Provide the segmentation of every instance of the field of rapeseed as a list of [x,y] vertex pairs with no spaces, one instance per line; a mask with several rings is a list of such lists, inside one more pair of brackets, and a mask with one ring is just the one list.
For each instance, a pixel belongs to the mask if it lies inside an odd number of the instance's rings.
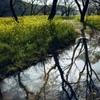
[[74,41],[77,35],[73,26],[65,21],[63,21],[63,18],[56,18],[52,21],[48,21],[47,18],[47,16],[28,16],[26,17],[19,17],[19,23],[15,22],[16,21],[12,18],[0,18],[0,79],[4,78],[6,74],[7,75],[12,74],[12,73],[22,69],[28,67],[38,61],[41,60],[41,57],[46,56],[47,56],[48,53],[52,53],[52,51],[57,51],[55,50],[61,49],[67,46],[72,42]]

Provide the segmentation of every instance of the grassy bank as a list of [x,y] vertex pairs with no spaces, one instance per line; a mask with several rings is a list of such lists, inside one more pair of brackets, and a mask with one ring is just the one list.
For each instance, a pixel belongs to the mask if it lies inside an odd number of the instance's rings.
[[27,17],[19,17],[19,23],[15,22],[15,20],[11,18],[0,18],[0,79],[4,78],[7,75],[9,75],[17,71],[25,68],[36,63],[41,60],[42,57],[46,57],[48,53],[52,53],[52,51],[56,51],[65,47],[75,40],[77,34],[75,31],[75,30],[72,25],[68,23],[63,21],[63,18],[56,18],[52,21],[51,22],[47,20],[47,16],[29,16]]
[[[86,16],[85,18],[85,22],[84,23],[92,28],[97,29],[95,30],[100,30],[100,15],[89,15],[91,16]],[[81,16],[75,16],[74,19],[75,21],[79,22],[80,20],[79,21],[80,17]]]
[[91,16],[86,16],[86,21],[84,22],[92,28],[97,29],[95,30],[100,30],[100,15],[95,15]]

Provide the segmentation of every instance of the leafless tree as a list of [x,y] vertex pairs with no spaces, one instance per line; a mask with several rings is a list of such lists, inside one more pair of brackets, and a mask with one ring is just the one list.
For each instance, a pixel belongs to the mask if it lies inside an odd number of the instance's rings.
[[50,15],[49,15],[48,19],[51,20],[53,19],[56,13],[56,9],[57,3],[58,0],[53,0],[53,2]]
[[21,76],[19,72],[18,75],[18,80],[20,88],[24,89],[22,90],[25,91],[26,95],[26,98],[29,99],[30,98],[29,96],[30,94],[33,98],[33,99],[37,100],[36,97],[35,93],[28,90],[26,86],[25,86],[21,80]]
[[0,99],[3,100],[3,96],[1,90],[1,86],[0,88]]
[[31,8],[30,15],[34,15],[35,14],[35,10],[37,6],[38,0],[31,0],[30,4],[31,2]]
[[75,1],[77,5],[81,16],[80,21],[80,22],[84,22],[85,15],[87,11],[89,3],[89,0],[82,0],[81,3],[83,4],[80,4],[80,1],[76,0]]
[[95,7],[96,10],[98,15],[100,15],[100,0],[94,0],[90,1],[93,3],[93,9]]
[[18,22],[18,19],[15,12],[13,8],[13,0],[10,0],[10,7],[13,15],[16,21]]
[[44,10],[43,8],[44,12],[43,10],[44,15],[46,15],[46,11],[47,3],[48,0],[43,0]]
[[66,16],[69,16],[72,10],[72,8],[76,8],[74,7],[75,3],[74,1],[66,0],[64,0],[64,4],[65,10],[62,14],[62,16],[65,12]]

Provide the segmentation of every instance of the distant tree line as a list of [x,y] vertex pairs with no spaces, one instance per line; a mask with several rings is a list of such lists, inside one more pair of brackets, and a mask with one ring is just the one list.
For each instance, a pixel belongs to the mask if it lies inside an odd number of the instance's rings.
[[[39,14],[44,15],[49,15],[51,10],[52,4],[53,3],[49,4],[48,3],[47,4],[48,0],[31,0],[30,2],[26,2],[22,0],[12,0],[12,5],[14,9],[14,12],[15,10],[17,16],[30,15],[35,15]],[[75,2],[71,1],[73,2],[69,2],[69,0],[67,3],[67,0],[63,1],[65,2],[60,1],[62,2],[58,1],[58,2],[56,10],[56,14],[59,15],[63,15],[61,16],[65,15],[67,16],[77,14],[77,11],[74,5]],[[0,17],[5,16],[12,16],[12,13],[10,7],[10,0],[4,0],[0,1]]]
[[[48,5],[48,0],[31,0],[30,2],[26,2],[22,0],[12,0],[13,7],[15,11],[17,16],[30,15],[35,15],[40,14],[45,15],[49,15],[51,10],[52,4],[53,3],[49,4]],[[60,16],[66,15],[64,16],[74,15],[79,13],[81,9],[80,8],[82,7],[77,6],[79,7],[79,12],[77,9],[76,3],[77,0],[66,0],[62,1],[63,0],[59,0],[57,1],[56,14],[58,15],[62,15]],[[90,4],[88,5],[88,9],[86,10],[88,15],[94,14],[98,14],[99,16],[100,12],[100,0],[92,0],[90,1],[88,2],[90,3],[86,3],[86,4]],[[12,12],[11,11],[9,1],[11,0],[1,0],[0,3],[0,16],[12,16]],[[86,0],[81,0],[80,1],[78,0],[81,3],[82,3],[81,6],[83,6],[83,9],[85,5],[85,1]],[[84,10],[83,13],[85,12]],[[87,0],[86,1],[89,1]]]

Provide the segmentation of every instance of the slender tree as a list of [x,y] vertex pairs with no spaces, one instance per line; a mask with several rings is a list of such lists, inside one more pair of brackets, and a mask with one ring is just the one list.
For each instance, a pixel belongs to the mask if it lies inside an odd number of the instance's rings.
[[69,16],[73,8],[75,8],[74,4],[75,6],[75,2],[72,0],[64,0],[65,11],[62,13],[62,16],[65,12],[66,16]]
[[10,7],[13,15],[16,21],[18,22],[18,19],[15,12],[13,8],[13,0],[10,0]]
[[56,13],[56,9],[57,1],[59,0],[53,0],[53,2],[50,15],[49,14],[48,20],[52,20],[54,17]]
[[47,1],[49,0],[43,0],[44,9],[43,10],[43,14],[46,15],[47,13],[46,9],[47,7]]
[[[79,9],[79,11],[81,15],[80,22],[84,22],[85,15],[87,11],[89,3],[89,0],[82,0],[82,5],[80,3],[79,2],[81,1],[75,0],[76,3]],[[84,7],[80,7],[82,6],[83,6]]]

